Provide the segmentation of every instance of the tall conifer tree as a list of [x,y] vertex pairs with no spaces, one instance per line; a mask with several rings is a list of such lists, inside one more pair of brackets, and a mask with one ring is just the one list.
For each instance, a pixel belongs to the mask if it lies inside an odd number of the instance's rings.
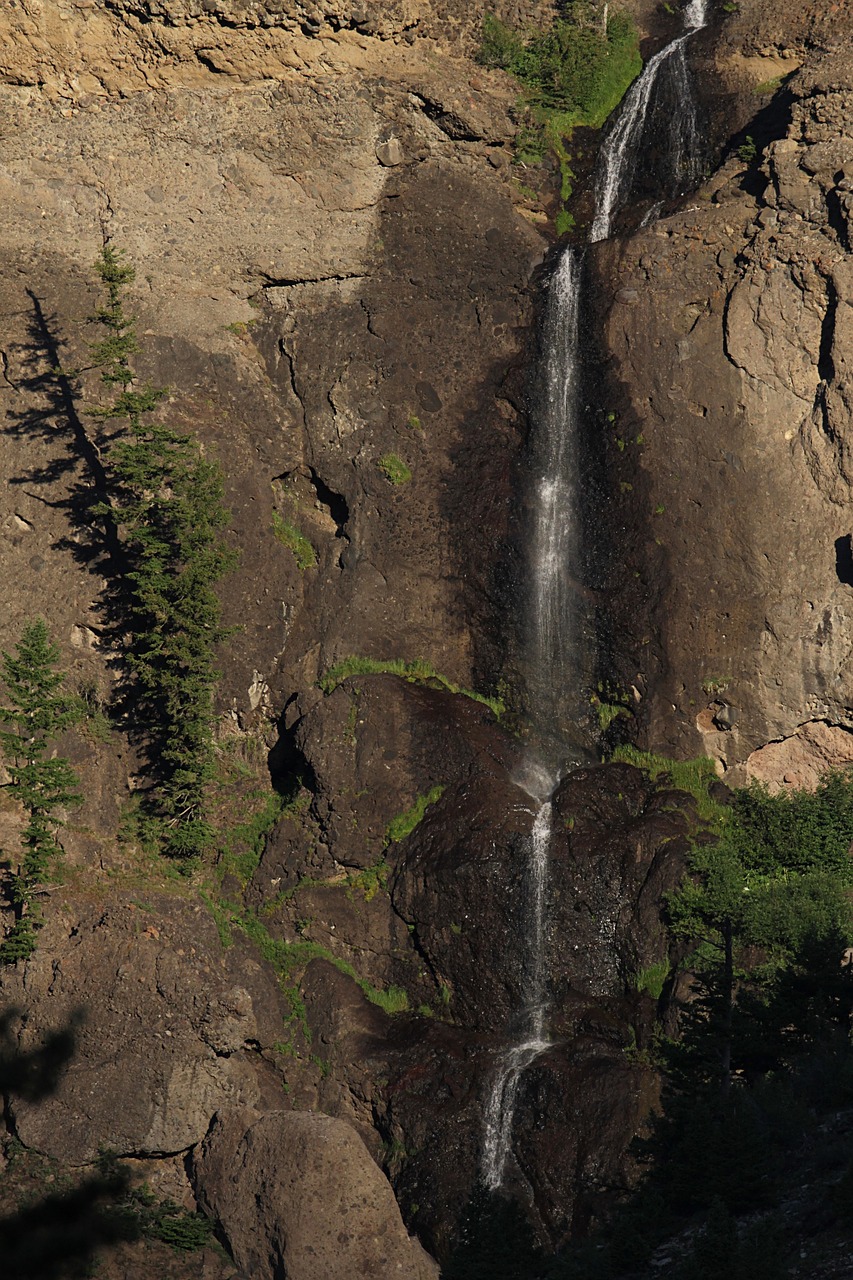
[[136,720],[147,737],[158,786],[152,806],[162,822],[165,852],[187,860],[201,853],[212,835],[206,816],[205,791],[213,770],[215,649],[228,633],[221,625],[221,608],[214,586],[236,559],[220,537],[229,515],[223,504],[223,479],[219,465],[206,459],[196,438],[165,424],[154,415],[166,392],[149,384],[138,384],[129,358],[139,351],[133,319],[124,312],[123,293],[136,274],[121,252],[107,245],[95,267],[106,289],[106,300],[96,316],[107,332],[90,352],[113,399],[95,411],[98,418],[119,424],[107,457],[111,496],[100,512],[115,521],[128,564],[123,622],[128,666],[136,685]]
[[37,900],[38,889],[59,850],[57,835],[64,808],[80,801],[75,774],[67,760],[51,755],[54,739],[80,717],[79,701],[61,690],[65,677],[58,671],[59,649],[51,642],[45,620],[39,618],[25,627],[14,654],[3,652],[0,667],[6,688],[7,705],[0,708],[0,746],[10,777],[10,791],[23,807],[28,818],[22,834],[22,854],[19,868],[12,878],[12,898],[15,911],[15,924],[0,946],[0,961],[9,962],[28,957],[35,947],[35,936],[42,923]]

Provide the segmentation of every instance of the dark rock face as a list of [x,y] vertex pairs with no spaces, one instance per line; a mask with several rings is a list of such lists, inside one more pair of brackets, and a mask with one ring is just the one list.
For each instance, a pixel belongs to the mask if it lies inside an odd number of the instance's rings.
[[[677,793],[656,793],[636,768],[612,765],[569,775],[555,798],[548,924],[549,1019],[556,1041],[522,1076],[508,1184],[529,1203],[544,1236],[555,1243],[574,1225],[580,1230],[606,1190],[624,1186],[629,1162],[625,1150],[654,1097],[654,1075],[625,1057],[628,1045],[645,1042],[655,1015],[651,1000],[636,991],[639,974],[662,956],[661,896],[678,881],[692,820],[689,799]],[[414,1221],[434,1248],[443,1249],[457,1213],[477,1178],[483,1142],[482,1111],[500,1053],[520,1003],[525,960],[524,873],[533,814],[516,799],[517,811],[526,812],[527,833],[508,841],[494,818],[459,848],[448,841],[449,822],[424,824],[412,835],[395,883],[393,902],[421,908],[431,927],[417,926],[418,947],[452,992],[450,1011],[461,1016],[462,1026],[411,1025],[393,1032],[384,1124],[410,1155],[396,1176],[402,1205],[419,1205]],[[491,893],[471,899],[471,882],[485,871],[475,851],[490,850],[485,869]],[[504,791],[504,804],[473,813],[505,813],[512,810],[512,792]]]

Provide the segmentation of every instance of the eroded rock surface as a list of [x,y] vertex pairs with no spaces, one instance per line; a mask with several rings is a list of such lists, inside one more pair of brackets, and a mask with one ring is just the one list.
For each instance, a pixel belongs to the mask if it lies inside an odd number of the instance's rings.
[[[295,1280],[347,1280],[362,1275],[384,1280],[402,1276],[416,1280],[437,1280],[438,1267],[405,1231],[391,1188],[350,1126],[325,1115],[278,1111],[260,1115],[244,1108],[219,1115],[194,1162],[194,1178],[201,1201],[221,1223],[236,1261],[248,1275],[285,1274]],[[269,1178],[270,1169],[277,1170],[277,1177]]]
[[223,952],[213,920],[198,906],[153,895],[143,903],[114,900],[93,904],[70,898],[40,934],[40,948],[23,973],[4,974],[3,1002],[18,1013],[18,1045],[22,1054],[33,1050],[52,1033],[73,1030],[73,1048],[55,1089],[45,1098],[12,1097],[11,1108],[15,1130],[23,1143],[70,1166],[93,1162],[104,1148],[121,1155],[153,1156],[185,1152],[203,1139],[214,1113],[229,1101],[268,1106],[281,1102],[281,1082],[271,1067],[272,1047],[279,1040],[286,1009],[272,973],[245,945]]
[[615,462],[614,473],[631,467],[635,496],[623,500],[645,528],[645,544],[628,548],[620,585],[625,599],[646,597],[645,653],[634,652],[624,669],[630,683],[649,692],[643,720],[649,740],[667,749],[711,754],[742,778],[744,761],[768,740],[788,737],[809,720],[849,728],[853,692],[848,639],[851,620],[849,541],[844,501],[848,491],[850,254],[847,205],[853,137],[850,132],[851,73],[849,21],[841,16],[833,40],[842,46],[797,75],[778,99],[772,137],[753,164],[731,157],[689,206],[602,253],[602,266],[619,274],[618,292],[599,278],[608,312],[606,345],[621,413],[615,431],[631,463]]

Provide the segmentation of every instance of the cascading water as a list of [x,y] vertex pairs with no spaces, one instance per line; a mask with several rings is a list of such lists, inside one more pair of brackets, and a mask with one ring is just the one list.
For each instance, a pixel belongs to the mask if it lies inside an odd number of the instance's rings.
[[[553,758],[553,743],[561,735],[555,690],[564,683],[565,656],[577,642],[577,612],[573,606],[567,567],[578,563],[577,473],[579,360],[578,331],[583,254],[568,248],[562,255],[551,282],[543,330],[545,365],[537,428],[538,441],[533,488],[535,516],[531,550],[532,606],[529,634],[528,714],[543,748],[539,756],[529,756],[518,780],[537,802],[527,870],[526,915],[531,940],[524,978],[519,1040],[500,1057],[484,1111],[485,1130],[481,1166],[482,1182],[493,1192],[501,1187],[511,1146],[516,1099],[521,1076],[534,1060],[551,1046],[547,1033],[547,930],[546,903],[552,823],[552,799],[564,760]],[[695,105],[683,46],[692,34],[706,24],[708,0],[691,0],[684,10],[684,32],[651,59],[629,91],[603,147],[596,192],[596,213],[590,236],[591,243],[608,238],[616,211],[628,198],[654,86],[661,69],[668,66],[683,109],[669,139],[671,163],[685,177],[697,177],[698,135]]]
[[482,1179],[488,1190],[497,1190],[502,1183],[507,1156],[510,1148],[517,1090],[523,1071],[551,1044],[545,1034],[547,1003],[546,989],[545,908],[552,815],[552,804],[548,800],[540,806],[534,821],[529,881],[530,913],[532,932],[529,967],[523,1010],[523,1039],[504,1054],[499,1062],[485,1110],[485,1135],[482,1159]]
[[692,0],[684,12],[685,31],[651,58],[626,95],[614,124],[602,146],[596,188],[596,213],[590,234],[590,242],[597,242],[610,237],[614,216],[629,197],[652,94],[661,72],[665,68],[672,72],[679,103],[679,112],[669,114],[669,150],[673,165],[687,179],[695,176],[698,134],[695,102],[685,56],[685,45],[691,35],[706,25],[708,0]]
[[[581,257],[570,249],[562,255],[551,283],[543,328],[544,372],[539,398],[537,455],[535,461],[533,522],[530,567],[533,595],[528,637],[527,713],[539,736],[546,734],[558,742],[561,736],[556,691],[561,685],[561,662],[576,640],[576,613],[573,609],[566,567],[577,563],[579,531],[572,489],[577,471],[577,434],[575,427],[579,369],[578,339]],[[548,794],[558,780],[553,777]]]

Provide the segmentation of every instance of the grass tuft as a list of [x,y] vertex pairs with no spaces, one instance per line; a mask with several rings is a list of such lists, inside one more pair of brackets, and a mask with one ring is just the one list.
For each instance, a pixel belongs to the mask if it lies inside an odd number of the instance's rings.
[[291,523],[285,520],[277,511],[273,511],[272,518],[272,526],[275,537],[294,554],[298,566],[301,571],[315,567],[317,562],[316,554],[310,541]]
[[414,683],[436,684],[454,694],[460,694],[486,706],[499,718],[505,710],[505,705],[500,698],[487,696],[459,686],[438,673],[429,663],[423,660],[406,661],[402,659],[377,659],[355,656],[350,656],[328,669],[318,682],[318,686],[324,693],[329,694],[346,679],[354,675],[392,674]]
[[397,455],[393,453],[384,454],[378,461],[377,465],[390,483],[397,486],[407,483],[412,480],[412,471],[404,461]]
[[413,806],[393,819],[386,830],[385,845],[401,841],[407,837],[423,819],[427,808],[438,801],[445,789],[443,785],[437,785],[426,794],[419,796]]

